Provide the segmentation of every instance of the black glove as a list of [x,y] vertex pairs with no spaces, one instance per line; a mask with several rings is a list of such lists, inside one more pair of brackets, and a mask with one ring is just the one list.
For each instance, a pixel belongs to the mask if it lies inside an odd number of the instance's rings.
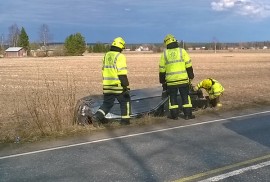
[[122,93],[123,97],[128,98],[130,98],[130,92],[129,94],[130,88],[125,87],[124,86],[123,91]]
[[162,84],[163,89],[162,93],[161,97],[162,95],[162,99],[166,99],[168,96],[167,86],[165,82],[164,84]]
[[163,91],[167,91],[167,84],[165,83],[162,84],[163,90]]
[[166,99],[168,96],[168,92],[167,91],[163,91],[162,94],[162,99]]
[[191,91],[195,91],[194,88],[194,87],[190,81],[189,86],[189,90]]

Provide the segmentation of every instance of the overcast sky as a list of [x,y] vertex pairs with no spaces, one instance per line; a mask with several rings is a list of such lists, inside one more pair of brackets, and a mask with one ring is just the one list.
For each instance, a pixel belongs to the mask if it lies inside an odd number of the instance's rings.
[[110,42],[115,36],[121,36],[125,39],[127,43],[158,43],[162,42],[165,35],[171,33],[175,35],[178,40],[182,40],[190,42],[212,42],[214,39],[221,42],[270,41],[270,0],[1,0],[0,5],[0,35],[8,36],[8,27],[16,23],[19,28],[24,27],[31,41],[39,41],[39,29],[42,24],[47,24],[52,35],[54,42],[63,42],[68,35],[79,32],[84,36],[87,42]]

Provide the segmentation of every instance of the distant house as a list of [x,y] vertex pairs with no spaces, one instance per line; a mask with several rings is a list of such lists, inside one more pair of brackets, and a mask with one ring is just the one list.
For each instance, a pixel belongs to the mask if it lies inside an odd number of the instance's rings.
[[24,48],[22,47],[9,47],[9,48],[5,50],[5,57],[22,57],[27,56],[27,54]]
[[139,47],[134,50],[136,51],[149,51],[149,47],[145,46],[139,46]]

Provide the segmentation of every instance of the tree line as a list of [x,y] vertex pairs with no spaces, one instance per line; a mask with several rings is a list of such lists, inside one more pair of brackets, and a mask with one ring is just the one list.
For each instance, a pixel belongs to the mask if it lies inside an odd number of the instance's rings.
[[[40,42],[38,46],[36,43],[30,43],[28,34],[27,33],[24,27],[19,28],[15,23],[8,28],[8,36],[6,40],[5,41],[4,36],[2,33],[0,44],[1,42],[0,51],[4,51],[5,45],[8,45],[8,47],[23,47],[26,51],[28,55],[29,55],[31,48],[38,48],[36,47],[42,48],[45,52],[47,49],[47,47],[52,39],[48,25],[44,24],[41,25],[39,30]],[[85,40],[85,39],[81,34],[81,33],[70,34],[65,40],[64,45],[64,55],[81,55],[86,51],[87,47]],[[94,48],[90,49],[96,50],[95,46]]]
[[[39,43],[30,43],[28,35],[24,27],[19,28],[16,23],[8,27],[8,35],[6,40],[4,34],[1,34],[0,39],[0,52],[3,52],[6,44],[10,47],[23,47],[29,55],[31,49],[35,49],[42,48],[43,51],[46,51],[48,46],[52,40],[52,35],[50,32],[49,26],[46,24],[42,24],[39,29],[38,33],[40,38]],[[64,45],[63,53],[60,55],[82,55],[86,51],[93,53],[99,53],[106,52],[110,49],[110,44],[98,42],[94,44],[88,45],[85,41],[84,36],[80,33],[76,33],[68,36],[65,40],[63,45]],[[250,49],[250,48],[255,49],[260,49],[264,47],[270,48],[270,41],[256,42],[251,42],[229,43],[224,43],[218,42],[216,38],[212,42],[204,43],[196,43],[184,42],[183,40],[179,41],[179,46],[186,49],[194,49],[201,48],[205,50],[221,50],[233,48]],[[163,44],[162,43],[158,44],[146,44],[150,51],[157,52],[161,52],[163,49]],[[141,45],[139,44],[130,44],[126,46],[132,51]]]
[[[39,39],[40,37],[39,43],[30,43],[29,41],[29,37],[24,27],[19,28],[16,24],[12,24],[8,29],[8,33],[9,31],[6,41],[3,34],[1,35],[1,39],[0,44],[1,42],[0,51],[5,49],[4,48],[6,44],[9,47],[23,47],[27,52],[29,56],[29,54],[31,49],[41,49],[46,52],[47,48],[52,40],[52,35],[50,32],[49,26],[46,24],[42,24],[39,29]],[[63,54],[60,55],[64,55],[73,56],[81,55],[86,51],[90,52],[91,53],[97,53],[106,52],[108,51],[110,46],[108,44],[104,44],[99,42],[93,45],[87,45],[85,38],[81,33],[70,34],[65,40],[64,43],[64,47]]]
[[[6,38],[5,38],[4,34],[1,34],[1,44],[0,48],[3,49],[5,45],[8,45],[10,47],[15,47],[19,46],[23,47],[27,50],[31,49],[31,45],[29,41],[29,38],[24,27],[19,28],[16,23],[14,24],[13,24],[9,27],[8,28],[8,34]],[[48,43],[51,37],[49,31],[49,29],[48,25],[44,24],[43,23],[40,27],[39,31],[40,39],[40,44],[46,46]]]

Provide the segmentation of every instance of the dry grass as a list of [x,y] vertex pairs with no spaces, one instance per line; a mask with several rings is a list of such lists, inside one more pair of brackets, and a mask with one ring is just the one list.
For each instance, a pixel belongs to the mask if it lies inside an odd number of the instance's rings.
[[[25,136],[25,140],[34,140],[39,137],[57,134],[75,133],[80,129],[72,125],[72,117],[74,105],[79,98],[92,94],[98,94],[102,93],[101,79],[101,61],[103,54],[89,54],[82,57],[32,58],[24,58],[0,59],[0,141],[12,141],[17,135]],[[207,53],[192,53],[191,51],[190,55],[192,59],[195,75],[194,84],[207,77],[212,77],[220,81],[225,86],[225,93],[222,99],[224,106],[223,110],[235,109],[242,107],[252,107],[259,104],[270,104],[270,84],[269,80],[270,74],[270,53],[219,53],[215,54]],[[128,63],[128,73],[131,89],[145,88],[159,85],[158,74],[158,65],[160,54],[126,54]],[[85,130],[91,130],[94,128],[88,128]]]

